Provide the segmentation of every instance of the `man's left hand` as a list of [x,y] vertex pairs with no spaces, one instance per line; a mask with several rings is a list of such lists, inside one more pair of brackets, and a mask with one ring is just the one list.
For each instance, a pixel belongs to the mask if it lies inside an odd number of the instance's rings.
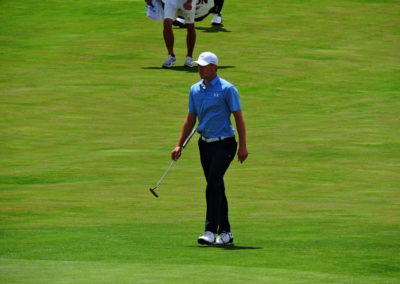
[[248,156],[248,152],[246,147],[239,147],[238,153],[237,154],[239,162],[242,163],[246,160]]

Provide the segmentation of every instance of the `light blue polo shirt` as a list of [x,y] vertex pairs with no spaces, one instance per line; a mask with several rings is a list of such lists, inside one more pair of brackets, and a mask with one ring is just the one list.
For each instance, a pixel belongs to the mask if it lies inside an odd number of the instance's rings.
[[234,136],[235,134],[230,119],[231,113],[235,111],[241,110],[240,98],[237,90],[234,85],[223,79],[218,76],[208,84],[206,88],[202,80],[191,87],[189,98],[189,113],[198,115],[199,121],[197,132],[207,138],[212,138],[224,136]]

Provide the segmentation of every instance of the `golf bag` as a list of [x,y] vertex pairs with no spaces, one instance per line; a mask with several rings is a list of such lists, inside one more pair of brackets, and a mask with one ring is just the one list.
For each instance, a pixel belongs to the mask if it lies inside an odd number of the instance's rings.
[[214,7],[214,0],[197,0],[196,5],[195,20],[196,22],[201,21],[205,18],[213,11]]

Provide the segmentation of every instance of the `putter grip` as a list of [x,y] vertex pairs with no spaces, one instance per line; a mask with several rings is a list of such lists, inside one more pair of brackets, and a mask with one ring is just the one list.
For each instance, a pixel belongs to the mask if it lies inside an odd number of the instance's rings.
[[192,137],[195,133],[197,129],[197,127],[193,129],[187,138],[182,146],[182,150],[184,149]]

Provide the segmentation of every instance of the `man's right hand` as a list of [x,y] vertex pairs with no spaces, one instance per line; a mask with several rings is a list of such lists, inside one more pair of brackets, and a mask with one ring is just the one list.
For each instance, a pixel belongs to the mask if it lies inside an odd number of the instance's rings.
[[181,155],[182,147],[178,146],[177,145],[171,153],[171,159],[176,161],[177,160],[178,160]]
[[185,10],[192,10],[192,0],[187,0],[184,4],[183,6]]

